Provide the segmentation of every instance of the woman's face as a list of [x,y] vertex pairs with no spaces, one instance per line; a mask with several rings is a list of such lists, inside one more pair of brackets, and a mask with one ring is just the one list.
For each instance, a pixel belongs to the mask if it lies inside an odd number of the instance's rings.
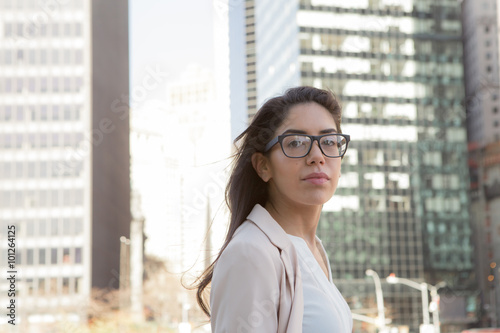
[[[261,177],[268,182],[270,198],[271,202],[284,200],[286,204],[299,205],[322,205],[332,197],[336,189],[341,170],[341,158],[329,158],[322,154],[317,141],[314,141],[309,154],[301,158],[290,158],[284,155],[279,143],[272,147],[267,157],[263,156]],[[275,136],[291,133],[314,135],[320,135],[330,133],[337,133],[337,128],[333,116],[322,106],[313,102],[293,106],[289,111],[288,115],[281,126],[276,131]]]

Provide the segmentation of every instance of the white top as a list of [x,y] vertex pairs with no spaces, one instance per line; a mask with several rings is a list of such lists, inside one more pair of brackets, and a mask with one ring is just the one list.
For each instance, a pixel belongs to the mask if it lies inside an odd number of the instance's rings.
[[302,280],[304,304],[303,325],[303,333],[331,332],[342,333],[348,333],[352,332],[353,323],[351,312],[346,302],[332,281],[330,265],[326,251],[324,249],[320,239],[316,235],[316,243],[318,248],[323,254],[328,266],[329,279],[325,274],[304,240],[302,238],[288,234],[298,254],[299,264]]

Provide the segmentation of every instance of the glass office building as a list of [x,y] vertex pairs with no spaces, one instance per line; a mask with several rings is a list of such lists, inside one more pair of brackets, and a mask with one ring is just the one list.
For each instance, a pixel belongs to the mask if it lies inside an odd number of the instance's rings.
[[[38,324],[84,320],[92,288],[117,288],[119,279],[120,236],[129,237],[130,211],[128,125],[128,100],[121,101],[122,96],[128,96],[128,2],[122,1],[106,4],[102,2],[81,0],[42,2],[30,0],[0,0],[0,228],[1,268],[7,267],[7,226],[15,226],[17,288],[16,298],[18,309],[16,326],[27,333],[29,324]],[[6,289],[8,280],[3,279],[0,283],[2,304],[8,304]],[[5,324],[9,317],[3,315],[0,324]],[[64,331],[74,330],[74,326],[67,326]]]
[[[433,284],[445,280],[456,299],[460,299],[469,312],[469,318],[450,319],[456,309],[445,312],[446,302],[441,302],[443,323],[460,325],[475,320],[470,290],[474,284],[471,236],[469,217],[467,151],[465,122],[460,7],[456,1],[372,0],[341,1],[337,0],[301,0],[297,2],[249,0],[245,2],[246,78],[247,109],[250,118],[266,99],[296,85],[309,85],[333,90],[343,103],[343,132],[351,135],[351,142],[344,161],[339,187],[333,199],[325,204],[317,232],[329,253],[335,282],[349,302],[353,312],[364,313],[366,308],[375,308],[373,280],[365,278],[365,269],[373,269],[383,278],[394,272],[396,276]],[[420,292],[401,285],[390,285],[383,281],[386,315],[393,319],[393,325],[406,325],[416,332],[422,320],[422,306]],[[233,8],[233,16],[237,17],[237,8]]]
[[487,0],[477,1],[463,0],[462,5],[462,13],[464,44],[464,58],[467,118],[469,149],[471,216],[476,252],[476,269],[478,282],[482,295],[483,316],[482,321],[485,325],[494,326],[500,316],[500,285],[499,280],[500,246],[500,113],[499,84],[500,80],[499,65],[498,0]]

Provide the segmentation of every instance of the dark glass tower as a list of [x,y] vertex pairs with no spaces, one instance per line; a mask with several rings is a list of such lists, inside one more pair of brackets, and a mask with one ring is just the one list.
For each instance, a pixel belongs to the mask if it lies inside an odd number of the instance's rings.
[[[351,142],[345,158],[339,187],[332,200],[325,204],[318,231],[329,254],[335,282],[350,303],[353,312],[366,314],[363,309],[374,308],[374,282],[365,276],[366,269],[374,269],[383,279],[393,272],[396,276],[433,284],[445,281],[449,287],[441,290],[441,314],[444,323],[460,325],[467,321],[475,321],[472,292],[474,284],[468,192],[467,145],[465,122],[461,16],[460,4],[455,0],[425,1],[366,1],[302,0],[296,5],[279,1],[272,5],[260,0],[245,1],[246,48],[248,112],[250,117],[265,99],[296,85],[309,85],[333,90],[343,103],[343,132],[351,135]],[[390,285],[383,280],[386,315],[393,319],[393,325],[408,325],[415,333],[423,320],[421,293],[403,285]],[[467,319],[451,320],[456,311],[472,311]]]

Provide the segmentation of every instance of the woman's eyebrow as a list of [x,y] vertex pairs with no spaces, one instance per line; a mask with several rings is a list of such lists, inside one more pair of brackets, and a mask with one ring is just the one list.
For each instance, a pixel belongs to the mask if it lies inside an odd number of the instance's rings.
[[[307,134],[307,132],[303,130],[293,129],[289,129],[282,133],[284,134],[282,135],[291,133],[296,134]],[[337,133],[337,130],[333,128],[329,128],[331,129],[325,129],[320,131],[320,134],[335,133]]]

